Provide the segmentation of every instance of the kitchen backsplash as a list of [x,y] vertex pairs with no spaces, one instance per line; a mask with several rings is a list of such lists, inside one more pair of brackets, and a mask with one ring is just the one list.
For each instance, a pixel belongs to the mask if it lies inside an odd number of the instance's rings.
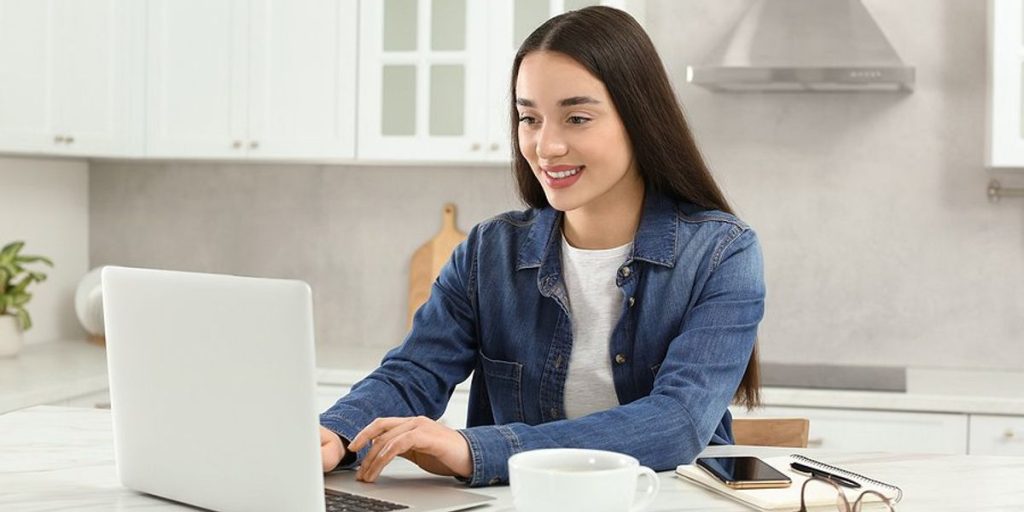
[[[739,214],[759,232],[765,253],[768,300],[760,337],[764,360],[788,362],[1024,369],[1024,202],[1008,200],[992,205],[985,196],[984,144],[986,2],[957,0],[864,1],[905,62],[917,66],[917,88],[913,94],[834,93],[720,94],[684,84],[685,64],[703,58],[735,22],[750,1],[658,0],[647,4],[648,27],[671,74],[702,149]],[[496,167],[403,167],[124,162],[101,161],[90,165],[90,252],[92,265],[111,263],[306,279],[315,289],[318,344],[390,347],[404,336],[408,261],[415,248],[438,232],[442,203],[457,202],[462,230],[498,212],[519,207],[507,169]]]
[[74,294],[79,281],[88,268],[88,212],[88,164],[82,161],[0,157],[0,247],[12,241],[23,240],[26,244],[22,254],[48,256],[54,263],[54,267],[32,267],[47,274],[47,281],[37,284],[30,290],[33,297],[26,307],[32,316],[33,327],[24,334],[26,344],[85,336],[78,324],[74,309]]
[[440,231],[443,203],[453,201],[458,207],[457,223],[463,231],[500,212],[519,207],[509,174],[497,168],[331,167],[296,165],[143,163],[137,162],[98,162],[91,167],[91,260],[94,265],[110,264],[302,279],[313,287],[318,343],[390,346],[402,341],[406,326],[409,261],[414,251]]

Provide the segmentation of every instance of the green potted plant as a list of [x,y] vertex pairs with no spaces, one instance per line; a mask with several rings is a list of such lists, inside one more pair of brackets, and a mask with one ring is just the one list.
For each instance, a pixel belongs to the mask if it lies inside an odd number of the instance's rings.
[[27,290],[31,284],[46,280],[46,274],[26,269],[24,265],[40,263],[53,267],[53,262],[42,256],[28,256],[19,254],[24,245],[24,241],[15,241],[0,249],[0,357],[8,357],[17,354],[22,345],[22,333],[32,327],[31,317],[25,307],[32,296]]

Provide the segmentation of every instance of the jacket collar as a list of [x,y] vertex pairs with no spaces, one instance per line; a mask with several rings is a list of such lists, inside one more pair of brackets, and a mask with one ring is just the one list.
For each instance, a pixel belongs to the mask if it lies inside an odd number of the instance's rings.
[[[629,260],[640,260],[672,268],[676,260],[677,215],[675,202],[663,194],[647,189],[640,221],[634,240],[632,252]],[[539,210],[527,236],[521,245],[517,262],[517,270],[541,267],[546,270],[541,272],[540,279],[557,278],[560,268],[560,247],[561,239],[560,228],[563,214],[549,206]]]

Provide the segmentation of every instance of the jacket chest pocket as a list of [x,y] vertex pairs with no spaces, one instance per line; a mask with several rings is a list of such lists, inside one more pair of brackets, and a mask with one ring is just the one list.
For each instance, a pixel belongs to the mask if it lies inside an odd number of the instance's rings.
[[516,362],[509,362],[489,358],[480,352],[481,364],[484,374],[494,420],[497,425],[524,421],[523,404],[521,387],[523,364]]

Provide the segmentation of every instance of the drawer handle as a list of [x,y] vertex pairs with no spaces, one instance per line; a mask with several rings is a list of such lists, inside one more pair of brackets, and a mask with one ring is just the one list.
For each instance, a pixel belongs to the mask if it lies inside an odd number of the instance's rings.
[[1012,428],[1007,428],[1004,433],[1003,436],[1005,440],[1012,440],[1017,438],[1018,434],[1016,430]]

